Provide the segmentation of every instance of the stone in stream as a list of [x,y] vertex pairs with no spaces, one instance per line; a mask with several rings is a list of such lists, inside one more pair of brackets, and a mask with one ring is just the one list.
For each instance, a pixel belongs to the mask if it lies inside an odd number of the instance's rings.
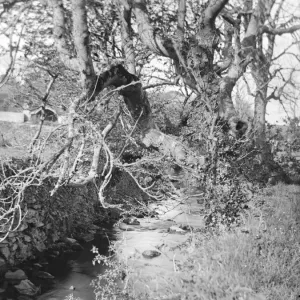
[[189,225],[182,224],[178,227],[181,229],[187,231],[191,231],[195,229],[193,227]]
[[55,277],[48,273],[43,271],[39,271],[36,273],[36,277],[43,279],[54,279]]
[[73,244],[74,244],[78,243],[76,239],[70,238],[66,238],[66,242],[67,242],[72,245]]
[[[83,236],[82,237],[82,238],[86,243],[91,241],[94,240],[94,236],[95,232],[91,232]],[[83,250],[83,248],[81,249],[74,249],[75,250]],[[72,245],[72,250],[73,248],[73,247]]]
[[27,279],[27,277],[24,271],[20,269],[17,270],[13,272],[11,271],[6,272],[5,277],[6,280],[20,280]]
[[16,290],[22,295],[32,296],[36,296],[38,294],[39,290],[30,280],[26,279],[20,282],[20,284],[16,285],[15,286]]
[[38,263],[34,263],[34,265],[33,266],[38,269],[42,269],[44,267],[42,265]]
[[120,229],[124,231],[134,231],[135,229],[136,228],[132,227],[131,226],[124,223],[120,223],[119,226]]
[[78,241],[72,238],[66,238],[66,242],[70,245],[72,250],[79,251],[83,250],[83,248],[78,242]]
[[168,231],[170,234],[185,234],[188,232],[184,230],[177,226],[171,226]]
[[140,225],[140,222],[135,218],[127,218],[123,220],[123,224],[124,223],[128,225]]
[[149,259],[157,257],[161,255],[162,254],[158,251],[154,250],[145,250],[142,254],[145,258],[149,258]]

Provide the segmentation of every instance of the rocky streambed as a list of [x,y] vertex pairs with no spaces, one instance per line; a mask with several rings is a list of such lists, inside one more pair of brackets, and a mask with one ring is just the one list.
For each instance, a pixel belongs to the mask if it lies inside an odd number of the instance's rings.
[[115,238],[111,226],[104,228],[99,228],[95,233],[84,236],[79,242],[71,238],[67,238],[63,241],[56,243],[56,245],[47,251],[42,253],[36,259],[27,261],[17,266],[9,268],[7,264],[0,260],[0,273],[1,278],[0,285],[0,300],[26,300],[37,299],[41,300],[45,299],[60,300],[71,294],[75,297],[85,300],[94,299],[93,289],[90,284],[95,277],[104,270],[102,265],[93,265],[92,262],[94,255],[91,250],[93,246],[96,246],[101,254],[106,255],[108,250],[109,240]]
[[[165,291],[169,287],[169,283],[163,279],[170,278],[176,273],[176,264],[183,260],[182,245],[187,245],[186,251],[192,253],[194,250],[191,238],[194,232],[204,229],[203,210],[199,204],[199,200],[195,197],[190,197],[189,199],[181,203],[177,201],[168,200],[158,205],[152,205],[151,209],[157,212],[156,218],[130,219],[120,224],[116,235],[119,242],[118,253],[121,259],[126,262],[129,272],[133,272],[127,276],[131,276],[131,282],[135,282],[134,289],[137,293],[146,293],[153,298]],[[176,295],[176,287],[171,291]]]
[[[126,274],[137,284],[133,288],[138,292],[145,292],[155,295],[166,289],[165,277],[169,279],[176,270],[176,263],[182,260],[181,244],[190,241],[192,233],[204,227],[201,207],[197,198],[190,197],[187,201],[181,202],[169,200],[156,204],[150,205],[149,210],[155,213],[155,217],[131,218],[126,219],[115,228],[95,228],[92,235],[88,236],[79,243],[75,239],[68,238],[61,244],[57,242],[48,250],[35,259],[17,267],[8,269],[4,260],[0,258],[0,275],[2,279],[0,283],[0,300],[29,300],[33,299],[44,300],[55,300],[62,299],[71,294],[75,297],[84,300],[90,300],[94,299],[93,289],[90,284],[97,275],[103,273],[104,269],[101,265],[93,265],[92,262],[95,255],[91,250],[94,245],[99,249],[101,254],[106,254],[108,250],[109,240],[117,240],[117,253],[122,261],[126,262],[129,270],[133,270],[132,274]],[[190,243],[191,249],[186,250],[193,251]]]

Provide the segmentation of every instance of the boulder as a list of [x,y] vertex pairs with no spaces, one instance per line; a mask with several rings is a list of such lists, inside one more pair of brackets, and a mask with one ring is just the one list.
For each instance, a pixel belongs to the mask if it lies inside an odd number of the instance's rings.
[[[94,233],[89,233],[87,234],[83,236],[82,235],[82,240],[85,242],[89,242],[93,240],[94,240]],[[72,244],[72,249],[77,250],[81,250],[79,249],[74,249]],[[80,246],[79,243],[78,245]]]
[[18,244],[16,243],[14,244],[13,245],[11,249],[12,249],[12,252],[15,252],[18,248]]
[[23,222],[22,223],[18,228],[18,231],[23,231],[27,229],[28,227],[27,223],[25,221]]
[[16,285],[15,286],[16,290],[22,295],[32,296],[36,296],[38,294],[39,290],[30,280],[26,279],[20,282],[20,284]]
[[7,271],[8,266],[7,265],[6,261],[2,258],[0,258],[0,276]]
[[46,244],[45,246],[44,242],[37,240],[39,241],[35,241],[35,248],[40,252],[42,252],[46,250]]
[[48,273],[43,271],[39,271],[36,273],[36,277],[43,279],[54,279],[55,277]]
[[74,244],[78,243],[76,239],[70,238],[66,238],[66,242],[72,245],[73,244]]
[[140,225],[140,222],[135,218],[127,218],[123,220],[123,224],[124,223],[128,225]]
[[149,259],[157,257],[161,255],[161,252],[154,250],[145,250],[142,254],[144,257]]
[[170,234],[185,234],[186,232],[186,231],[177,226],[171,226],[168,231]]
[[44,223],[42,222],[37,222],[36,225],[37,228],[45,226],[44,225]]
[[34,263],[33,266],[38,269],[42,269],[44,267],[42,265],[38,263]]
[[187,231],[191,231],[195,229],[193,227],[189,225],[182,224],[178,227],[181,229]]
[[26,218],[28,223],[32,223],[32,221],[35,222],[37,217],[38,217],[39,213],[37,210],[30,208],[29,208],[26,213]]
[[7,247],[7,246],[9,243],[10,242],[6,239],[0,243],[0,248],[2,248]]
[[13,281],[18,280],[22,280],[27,279],[27,277],[24,271],[20,269],[19,269],[15,271],[13,271],[15,272],[11,271],[6,272],[5,277],[6,280],[11,280]]
[[9,261],[11,254],[8,246],[4,246],[6,247],[1,247],[0,250],[0,252],[4,258],[8,261]]
[[119,226],[120,229],[124,231],[135,231],[135,229],[132,225],[132,228],[131,226],[124,223],[120,223]]
[[31,237],[27,235],[24,235],[24,238],[25,242],[29,242],[27,243],[31,242]]

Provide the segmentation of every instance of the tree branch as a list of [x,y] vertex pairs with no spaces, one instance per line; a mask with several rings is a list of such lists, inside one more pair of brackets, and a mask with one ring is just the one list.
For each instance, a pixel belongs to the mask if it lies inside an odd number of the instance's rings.
[[166,37],[162,37],[156,33],[156,30],[152,26],[149,19],[148,12],[146,5],[145,0],[134,0],[133,3],[134,10],[138,27],[138,31],[141,39],[146,46],[153,52],[159,55],[178,60],[177,55],[173,45],[172,40]]
[[82,86],[87,90],[91,89],[94,82],[95,76],[96,78],[92,60],[90,51],[89,38],[89,33],[87,23],[86,0],[72,0],[73,20],[73,30],[74,42],[77,54],[77,58],[79,70],[81,77],[82,82]]
[[208,2],[209,4],[205,11],[205,19],[204,21],[206,25],[210,24],[210,25],[214,24],[215,19],[228,2],[228,0],[213,0],[215,1],[210,1]]
[[288,28],[270,28],[267,26],[263,26],[262,31],[262,33],[265,33],[273,35],[280,35],[293,33],[298,30],[300,30],[300,23],[299,25],[295,25]]
[[29,147],[29,153],[32,153],[33,149],[34,146],[36,142],[40,135],[45,118],[45,111],[47,103],[48,98],[52,87],[58,75],[53,75],[50,73],[48,74],[51,76],[51,80],[48,85],[45,94],[42,98],[41,100],[42,102],[42,107],[41,105],[42,111],[40,120],[40,124],[39,128],[31,142],[30,146]]
[[55,42],[56,48],[61,60],[67,68],[73,70],[78,71],[79,67],[76,58],[72,58],[71,53],[69,52],[66,34],[66,29],[63,2],[62,0],[49,0],[50,5],[52,6],[53,16],[53,35]]
[[182,43],[184,39],[185,25],[186,7],[186,0],[178,0],[178,4],[177,23],[177,35],[178,41],[180,44]]
[[136,60],[135,55],[132,38],[131,17],[132,8],[127,0],[121,0],[122,4],[124,5],[119,4],[119,15],[121,22],[121,27],[122,45],[127,67],[130,73],[135,74],[136,74]]

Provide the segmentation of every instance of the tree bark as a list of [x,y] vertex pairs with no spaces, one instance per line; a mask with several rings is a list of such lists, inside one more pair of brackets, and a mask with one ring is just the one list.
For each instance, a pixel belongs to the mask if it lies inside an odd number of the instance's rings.
[[49,0],[50,5],[52,6],[53,16],[53,35],[55,42],[56,48],[61,60],[67,68],[73,70],[78,71],[78,63],[77,59],[71,56],[68,45],[66,33],[65,14],[62,0]]
[[[130,73],[121,65],[116,66],[96,77],[95,75],[88,43],[88,39],[89,35],[87,26],[85,0],[72,0],[74,35],[74,42],[77,54],[78,66],[81,75],[84,92],[78,98],[74,100],[69,109],[69,141],[73,140],[75,135],[74,128],[74,121],[78,107],[88,101],[93,101],[100,92],[105,88],[111,86],[118,88],[123,87],[119,93],[123,96],[127,107],[136,123],[140,134],[140,141],[142,145],[148,148],[150,147],[154,148],[165,155],[173,157],[178,164],[188,166],[196,167],[204,163],[204,158],[197,158],[190,152],[188,148],[174,138],[164,134],[159,130],[154,121],[147,94],[143,89],[138,77]],[[65,26],[62,22],[56,22],[54,26]],[[64,47],[57,47],[58,51],[64,51]],[[65,28],[60,28],[63,33]],[[67,150],[71,147],[70,142]],[[61,42],[59,38],[55,41]]]
[[[178,25],[177,32],[181,43],[177,43],[177,37],[174,41],[170,37],[160,36],[152,26],[149,18],[145,0],[134,0],[134,10],[138,27],[139,34],[143,42],[152,52],[162,56],[168,57],[173,60],[177,74],[181,76],[185,83],[199,95],[198,102],[209,102],[213,107],[217,102],[218,108],[217,112],[223,118],[228,120],[233,133],[240,135],[245,132],[246,122],[239,120],[231,97],[232,91],[237,81],[243,73],[250,62],[252,53],[251,49],[254,40],[251,36],[257,34],[257,24],[256,19],[252,20],[253,25],[245,35],[242,47],[247,49],[241,49],[241,43],[237,40],[234,59],[232,57],[233,48],[227,60],[226,58],[226,66],[229,67],[227,75],[223,78],[220,78],[216,71],[221,66],[214,66],[214,58],[215,50],[219,42],[219,35],[215,25],[215,19],[225,6],[229,0],[217,0],[209,2],[200,19],[196,35],[188,40],[181,41],[183,37],[183,30],[185,7],[185,1],[179,1],[178,20]],[[202,113],[203,106],[197,104],[193,107],[194,112],[190,114],[191,118],[189,124],[197,124],[197,115]]]
[[136,74],[136,65],[135,58],[136,60],[133,44],[132,38],[131,17],[132,8],[130,4],[129,4],[127,0],[120,0],[119,11],[119,15],[121,22],[121,26],[122,46],[126,62],[126,65],[129,72],[133,74]]
[[83,87],[88,91],[92,89],[94,84],[95,78],[96,77],[93,65],[89,43],[89,32],[87,24],[86,4],[86,0],[72,0],[73,22],[73,28],[74,42],[76,50],[77,56],[78,66],[80,74]]
[[138,128],[137,128],[140,133],[140,141],[143,146],[147,148],[153,148],[167,156],[173,157],[178,164],[196,168],[199,166],[204,164],[204,157],[197,157],[186,147],[180,142],[174,138],[163,133],[159,130],[154,121],[150,105],[148,99],[147,94],[143,89],[138,77],[133,74],[130,74],[122,65],[118,65],[99,75],[96,91],[97,94],[106,87],[110,86],[119,87],[123,87],[119,93],[123,96],[127,107],[137,124]]
[[267,89],[266,87],[256,93],[255,101],[254,116],[254,132],[255,142],[256,144],[261,150],[265,148],[266,135],[265,134],[265,124],[266,120],[265,118],[266,112],[266,108],[267,102],[266,104],[267,93]]

